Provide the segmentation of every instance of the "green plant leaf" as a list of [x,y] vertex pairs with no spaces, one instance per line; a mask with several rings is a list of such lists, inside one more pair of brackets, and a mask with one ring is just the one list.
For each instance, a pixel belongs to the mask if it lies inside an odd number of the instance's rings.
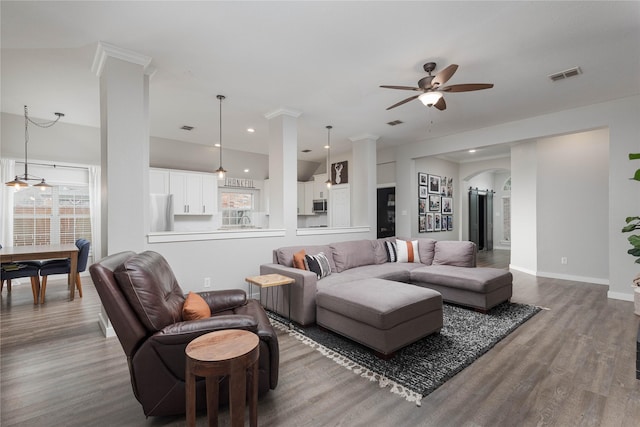
[[628,237],[628,241],[635,247],[640,248],[640,235],[633,235]]
[[635,173],[633,178],[631,179],[638,181],[640,181],[640,169],[637,169]]
[[622,232],[630,232],[640,228],[640,226],[637,224],[631,224],[622,228]]
[[635,160],[640,159],[640,153],[630,153],[629,156],[629,160]]
[[633,256],[637,256],[640,257],[640,248],[632,248],[627,251],[627,253]]

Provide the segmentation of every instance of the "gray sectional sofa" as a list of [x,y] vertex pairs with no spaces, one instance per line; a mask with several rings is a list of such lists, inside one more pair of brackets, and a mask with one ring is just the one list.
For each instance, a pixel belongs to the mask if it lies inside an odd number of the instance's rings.
[[[286,317],[290,306],[291,319],[302,326],[316,323],[316,298],[319,292],[331,294],[334,287],[346,286],[357,281],[361,286],[364,279],[379,279],[432,289],[441,294],[442,300],[486,311],[512,297],[512,275],[508,270],[476,267],[476,247],[474,243],[465,241],[441,241],[425,238],[400,240],[417,240],[419,262],[389,262],[386,247],[386,241],[396,241],[395,237],[383,239],[338,242],[325,245],[308,245],[277,248],[273,252],[273,263],[260,265],[260,274],[278,273],[296,279],[291,288],[290,301],[288,292],[280,292],[277,299],[263,297],[262,304]],[[302,249],[309,255],[326,254],[332,274],[319,279],[315,272],[294,268],[293,256]]]

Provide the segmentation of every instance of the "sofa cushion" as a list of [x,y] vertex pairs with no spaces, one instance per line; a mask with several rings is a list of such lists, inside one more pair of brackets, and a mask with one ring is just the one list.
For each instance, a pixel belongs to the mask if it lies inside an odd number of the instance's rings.
[[420,263],[427,265],[432,265],[434,257],[436,240],[428,238],[418,238],[418,250],[420,258]]
[[437,241],[435,244],[435,250],[432,265],[446,265],[464,267],[476,267],[476,247],[475,243],[468,241]]
[[475,268],[471,268],[443,265],[433,265],[412,270],[410,273],[412,283],[429,285],[427,284],[432,284],[486,294],[497,290],[505,286],[512,286],[513,275],[508,271],[503,269],[479,267]]
[[396,242],[397,258],[396,262],[407,263],[420,263],[420,260],[418,250],[418,240],[406,240],[408,241],[398,239]]
[[333,243],[329,246],[332,248],[334,262],[338,273],[359,266],[376,264],[376,259],[373,240],[357,240],[355,241],[349,241]]
[[179,286],[170,266],[161,254],[151,251],[146,251],[129,258],[122,264],[114,270],[114,275],[123,293],[145,327],[150,331],[158,331],[168,325],[182,321],[182,310],[185,298],[182,290]]
[[205,300],[199,295],[190,291],[187,296],[184,303],[182,311],[183,320],[187,321],[192,320],[196,320],[211,317],[211,310],[209,306]]
[[282,247],[275,250],[275,260],[278,264],[290,267],[294,267],[293,260],[293,255],[298,252],[304,249],[306,254],[312,255],[316,255],[322,251],[327,257],[333,273],[337,270],[333,258],[333,252],[330,246],[326,245],[310,245],[308,246],[298,246]]
[[437,292],[429,289],[417,287],[412,285],[386,280],[372,278],[352,282],[318,291],[316,298],[317,305],[334,312],[382,330],[390,329],[399,324],[433,311],[442,310],[442,296]]
[[306,253],[304,249],[303,249],[298,252],[296,252],[293,256],[293,266],[298,269],[306,270],[307,269],[305,265],[305,259]]
[[375,256],[375,264],[383,264],[390,261],[389,260],[387,249],[387,242],[395,242],[396,237],[389,237],[385,238],[381,238],[373,241]]
[[305,269],[312,272],[316,273],[318,279],[322,279],[332,273],[331,272],[329,261],[323,252],[316,255],[305,255]]

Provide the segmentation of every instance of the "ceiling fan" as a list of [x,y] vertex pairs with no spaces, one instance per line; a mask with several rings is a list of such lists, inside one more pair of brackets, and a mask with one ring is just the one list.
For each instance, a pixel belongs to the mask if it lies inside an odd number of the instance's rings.
[[423,65],[424,70],[428,73],[428,76],[424,77],[418,81],[418,87],[381,85],[381,88],[418,91],[422,93],[405,99],[387,108],[386,111],[418,98],[426,106],[433,106],[440,110],[446,110],[446,104],[443,96],[443,92],[462,92],[473,91],[492,88],[493,84],[478,83],[443,86],[453,75],[457,71],[458,65],[452,64],[440,71],[434,75],[431,74],[436,67],[436,62],[429,62]]

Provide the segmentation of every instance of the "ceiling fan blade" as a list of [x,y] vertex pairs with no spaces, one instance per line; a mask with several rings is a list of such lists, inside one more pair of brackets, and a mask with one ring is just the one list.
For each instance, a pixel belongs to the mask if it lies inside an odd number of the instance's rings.
[[453,75],[456,71],[459,65],[456,64],[452,64],[447,67],[436,74],[431,84],[435,88],[442,85],[448,81]]
[[403,90],[407,90],[422,91],[422,89],[417,87],[403,86],[396,86],[384,85],[379,86],[382,88],[396,89]]
[[421,95],[416,95],[411,97],[410,97],[403,100],[387,108],[386,110],[389,110],[396,107],[408,102],[415,99],[419,97]]
[[433,106],[441,111],[446,109],[446,104],[444,98],[445,97],[441,97]]
[[491,84],[481,84],[475,83],[473,84],[461,84],[448,86],[438,89],[439,91],[446,92],[460,92],[473,91],[487,89],[491,88],[495,85]]

